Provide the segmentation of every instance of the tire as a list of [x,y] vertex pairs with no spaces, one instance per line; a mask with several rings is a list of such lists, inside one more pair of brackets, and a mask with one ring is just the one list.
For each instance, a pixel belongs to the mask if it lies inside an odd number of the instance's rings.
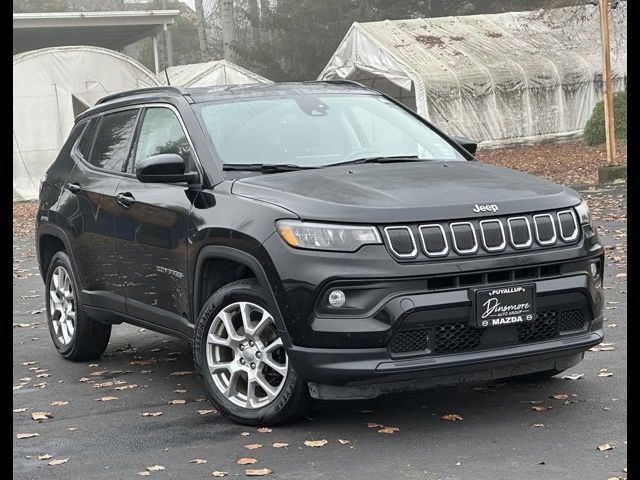
[[[45,283],[45,294],[46,308],[49,331],[56,350],[66,359],[72,361],[83,361],[94,360],[100,357],[108,345],[111,332],[111,325],[100,323],[88,317],[82,308],[78,295],[79,285],[74,275],[68,255],[62,251],[58,251],[52,258],[48,267]],[[56,287],[56,283],[62,286],[61,290]],[[70,314],[63,317],[63,311]],[[75,319],[70,315],[75,311]]]
[[[210,402],[224,415],[235,423],[252,426],[266,426],[287,423],[304,415],[309,408],[310,398],[306,382],[299,378],[289,362],[268,309],[265,296],[256,279],[244,279],[230,283],[216,291],[204,305],[197,321],[193,348],[195,368],[199,375]],[[253,325],[253,318],[260,317],[261,321],[256,321],[255,329],[262,328],[253,336],[245,327],[244,317],[249,318],[249,326]],[[236,338],[232,339],[222,318],[227,318]],[[223,366],[212,371],[208,368],[210,361]],[[258,383],[258,374],[263,384],[269,388],[263,389]],[[233,342],[233,346],[217,344],[224,341]],[[265,326],[259,327],[267,317],[265,311],[272,321],[265,321]],[[279,373],[268,365],[274,365],[283,373]],[[242,304],[247,309],[241,312]],[[269,400],[267,390],[272,393]],[[212,338],[220,339],[212,343]],[[243,386],[246,393],[243,399]],[[227,386],[227,395],[223,392]],[[268,377],[269,385],[265,384]],[[267,334],[271,337],[265,340]]]

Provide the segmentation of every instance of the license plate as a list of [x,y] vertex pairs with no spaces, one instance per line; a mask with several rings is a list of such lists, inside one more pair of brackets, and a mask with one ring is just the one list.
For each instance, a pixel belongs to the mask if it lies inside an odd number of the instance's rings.
[[535,317],[535,284],[529,285],[522,285],[484,289],[477,290],[476,295],[475,320],[476,326],[481,328],[520,324],[533,321]]

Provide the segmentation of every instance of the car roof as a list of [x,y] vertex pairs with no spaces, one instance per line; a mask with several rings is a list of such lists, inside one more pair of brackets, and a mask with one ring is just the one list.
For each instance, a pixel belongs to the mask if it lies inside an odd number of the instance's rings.
[[225,85],[206,87],[178,87],[172,86],[152,87],[121,92],[101,98],[95,106],[82,113],[76,118],[76,122],[95,114],[121,107],[175,97],[184,97],[191,103],[207,102],[235,98],[270,97],[303,95],[338,94],[378,94],[380,93],[357,82],[346,80],[327,80],[323,81],[287,82],[264,84],[259,83],[238,85]]

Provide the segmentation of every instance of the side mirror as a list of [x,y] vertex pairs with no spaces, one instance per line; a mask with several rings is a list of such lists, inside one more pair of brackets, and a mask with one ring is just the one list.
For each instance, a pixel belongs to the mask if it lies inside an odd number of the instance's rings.
[[136,176],[139,181],[146,183],[193,183],[197,181],[199,177],[198,173],[194,172],[185,173],[185,161],[180,155],[172,153],[167,153],[163,154],[158,154],[150,156],[136,163]]
[[458,144],[471,154],[475,155],[477,148],[477,143],[473,141],[463,137],[452,137]]

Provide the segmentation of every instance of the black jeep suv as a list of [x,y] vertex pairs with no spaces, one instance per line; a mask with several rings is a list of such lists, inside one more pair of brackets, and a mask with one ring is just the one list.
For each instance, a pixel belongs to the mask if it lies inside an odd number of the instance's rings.
[[379,394],[460,382],[522,376],[545,378],[579,363],[585,351],[603,340],[603,248],[590,222],[588,208],[574,191],[522,173],[480,163],[474,159],[475,143],[450,137],[388,96],[352,82],[337,81],[184,89],[166,86],[108,96],[80,116],[41,185],[36,241],[41,274],[45,281],[48,323],[55,347],[66,359],[80,361],[100,357],[109,341],[112,324],[126,322],[192,341],[195,366],[212,404],[233,421],[254,425],[278,424],[302,413],[311,399],[373,398]]

